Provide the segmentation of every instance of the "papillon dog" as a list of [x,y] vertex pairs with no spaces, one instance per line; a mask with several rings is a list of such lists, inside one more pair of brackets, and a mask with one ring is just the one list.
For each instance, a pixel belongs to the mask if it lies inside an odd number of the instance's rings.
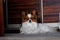
[[33,10],[29,13],[28,13],[24,11],[22,11],[22,22],[21,33],[29,34],[38,33],[38,28],[37,19],[37,15],[36,10]]

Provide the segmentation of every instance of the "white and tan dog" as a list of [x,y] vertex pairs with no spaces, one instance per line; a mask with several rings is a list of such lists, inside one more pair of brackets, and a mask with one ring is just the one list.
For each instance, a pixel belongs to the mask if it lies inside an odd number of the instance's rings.
[[37,22],[37,17],[36,10],[32,10],[31,13],[27,13],[24,11],[22,11],[22,25],[21,30],[20,28],[21,33],[28,34],[32,34],[41,33],[54,32],[56,31],[56,28],[53,27],[45,24],[41,24],[40,22],[39,26]]
[[38,27],[37,23],[37,19],[36,10],[32,10],[32,12],[31,13],[27,13],[24,11],[22,11],[22,22],[21,33],[28,34],[33,34],[38,33],[38,29],[37,25]]

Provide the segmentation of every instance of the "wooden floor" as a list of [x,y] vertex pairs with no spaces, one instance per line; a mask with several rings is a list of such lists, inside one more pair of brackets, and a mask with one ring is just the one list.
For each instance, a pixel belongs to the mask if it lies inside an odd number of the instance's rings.
[[0,37],[0,40],[60,40],[60,32],[55,32],[57,33],[47,33],[35,34],[28,34],[30,35],[26,34],[15,33],[13,34],[5,34],[5,36],[4,37]]

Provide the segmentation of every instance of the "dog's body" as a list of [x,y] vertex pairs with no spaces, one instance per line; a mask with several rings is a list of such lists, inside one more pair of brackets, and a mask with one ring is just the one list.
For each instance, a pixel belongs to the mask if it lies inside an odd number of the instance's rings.
[[38,29],[37,25],[38,27],[37,23],[37,19],[36,10],[34,10],[30,13],[28,13],[26,14],[23,10],[22,14],[23,18],[22,16],[22,25],[21,29],[22,33],[30,34],[34,33],[38,33],[37,29],[38,31]]
[[[22,12],[22,26],[21,29],[20,29],[21,33],[24,33],[24,34],[47,33],[47,32],[53,32],[54,29],[52,30],[52,28],[47,25],[41,24],[39,26],[37,22],[37,14],[36,14],[36,10],[33,10],[31,13],[26,13],[25,11]],[[52,31],[51,30],[52,30]]]

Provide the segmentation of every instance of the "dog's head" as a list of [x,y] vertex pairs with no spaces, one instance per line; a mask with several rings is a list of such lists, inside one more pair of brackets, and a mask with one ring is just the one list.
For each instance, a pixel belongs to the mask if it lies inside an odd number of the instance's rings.
[[32,22],[37,22],[37,14],[36,10],[32,10],[30,13],[23,11],[22,12],[22,22],[27,22],[27,21],[31,23]]

